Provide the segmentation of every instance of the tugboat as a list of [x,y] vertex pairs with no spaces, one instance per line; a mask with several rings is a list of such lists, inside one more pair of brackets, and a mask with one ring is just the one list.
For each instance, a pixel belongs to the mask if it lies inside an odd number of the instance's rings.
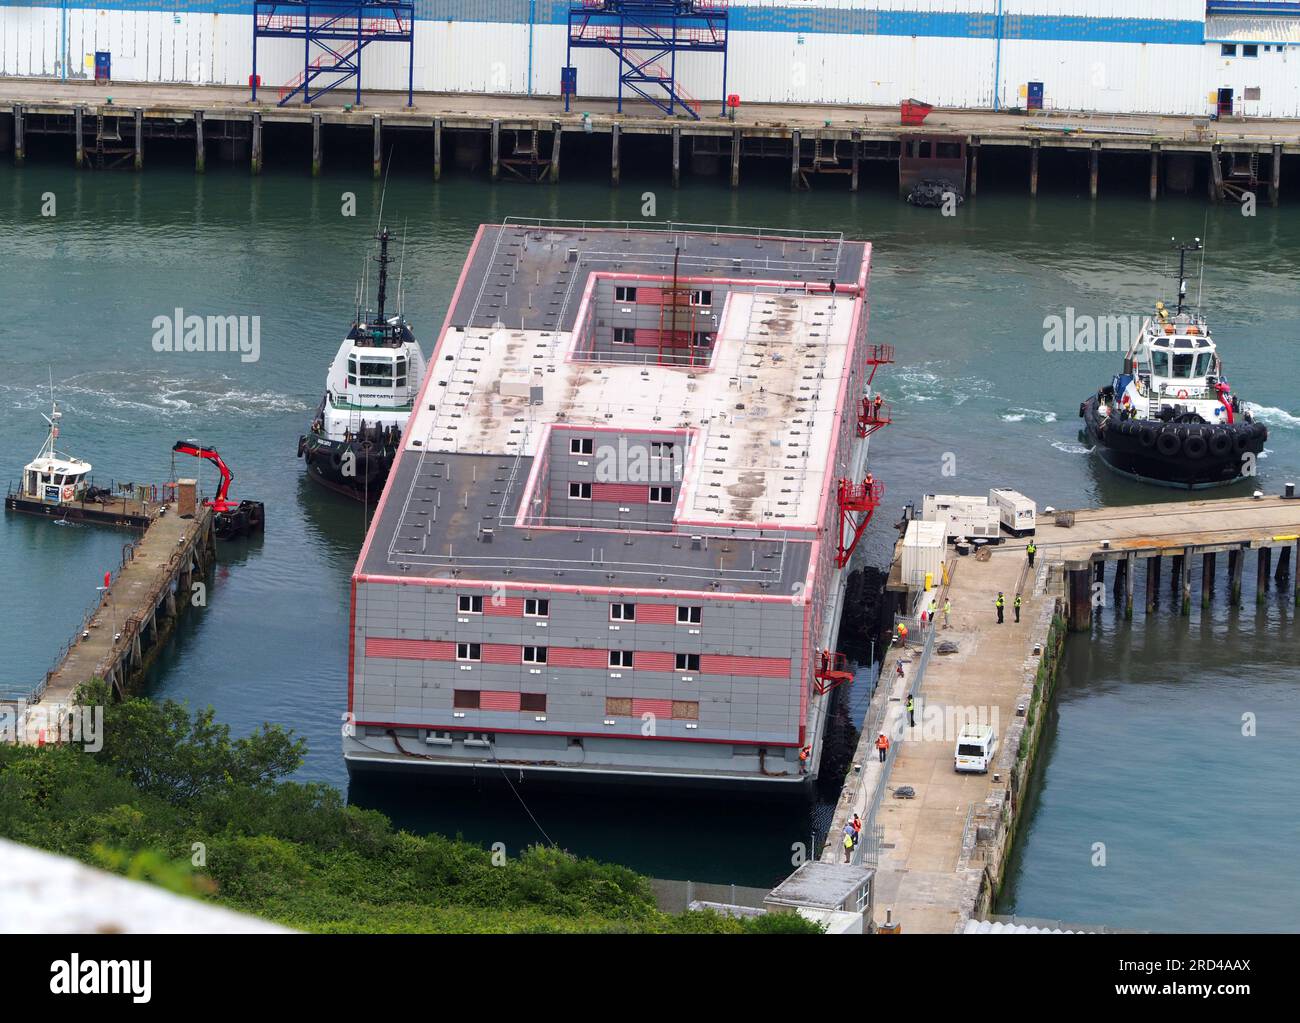
[[1254,463],[1269,436],[1265,424],[1256,422],[1239,397],[1231,392],[1207,321],[1198,313],[1186,309],[1186,254],[1202,250],[1200,239],[1180,245],[1177,308],[1171,315],[1162,302],[1156,302],[1156,315],[1148,318],[1124,358],[1122,371],[1106,386],[1080,404],[1079,415],[1085,420],[1081,435],[1109,468],[1146,482],[1186,489],[1199,489],[1230,484],[1254,473]]
[[360,301],[352,328],[336,354],[327,375],[325,392],[307,434],[298,439],[298,456],[305,458],[308,475],[328,488],[363,501],[376,501],[380,496],[423,381],[426,364],[417,341],[399,309],[396,315],[386,316],[388,253],[390,237],[387,227],[378,232],[378,285],[375,310],[363,309]]

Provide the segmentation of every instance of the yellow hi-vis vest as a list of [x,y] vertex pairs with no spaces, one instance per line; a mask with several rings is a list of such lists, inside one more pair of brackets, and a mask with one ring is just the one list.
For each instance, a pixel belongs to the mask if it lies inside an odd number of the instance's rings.
[[1004,607],[1004,600],[1002,596],[998,596],[995,601],[995,606],[999,608]]

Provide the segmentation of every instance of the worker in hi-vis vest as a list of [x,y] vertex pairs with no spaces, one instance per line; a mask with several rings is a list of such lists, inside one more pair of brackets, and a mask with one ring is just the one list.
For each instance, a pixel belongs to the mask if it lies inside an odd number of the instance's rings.
[[1028,544],[1026,550],[1029,568],[1033,568],[1035,559],[1036,550],[1036,546],[1033,540],[1031,539]]
[[1020,622],[1020,615],[1022,603],[1022,597],[1018,594],[1014,597],[1013,607],[1016,624]]
[[995,600],[995,605],[997,616],[997,622],[1000,624],[1004,623],[1004,612],[1005,602],[1003,593],[1000,590]]

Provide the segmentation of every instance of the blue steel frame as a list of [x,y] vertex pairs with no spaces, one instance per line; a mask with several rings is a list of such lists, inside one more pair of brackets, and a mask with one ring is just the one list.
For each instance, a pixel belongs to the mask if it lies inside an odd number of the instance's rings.
[[[251,100],[256,103],[258,86],[257,65],[258,39],[303,39],[304,68],[300,80],[277,104],[283,107],[300,93],[304,104],[308,105],[348,81],[355,78],[355,103],[361,106],[361,86],[362,50],[372,42],[404,42],[408,44],[408,108],[413,106],[414,35],[415,13],[413,0],[253,0],[254,21],[251,88]],[[318,91],[312,92],[311,85],[318,76],[334,75],[334,80]],[[324,51],[315,64],[311,63],[313,46]],[[388,28],[386,22],[396,22],[396,30]]]
[[[700,116],[689,99],[684,99],[676,80],[677,52],[709,52],[722,54],[722,85],[721,114],[725,117],[728,37],[728,15],[725,0],[570,0],[566,66],[572,66],[572,48],[603,48],[615,53],[620,63],[617,110],[621,113],[625,88],[672,116],[678,107],[697,121]],[[565,111],[570,111],[571,94],[565,93]],[[656,62],[668,58],[667,73]],[[592,28],[605,33],[587,35]]]

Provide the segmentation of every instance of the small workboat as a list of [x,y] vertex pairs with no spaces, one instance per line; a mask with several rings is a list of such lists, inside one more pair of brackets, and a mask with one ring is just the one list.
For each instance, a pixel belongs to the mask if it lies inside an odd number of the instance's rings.
[[1145,482],[1187,489],[1199,489],[1230,484],[1256,474],[1256,463],[1269,434],[1265,425],[1256,421],[1239,396],[1232,392],[1206,318],[1186,306],[1186,255],[1202,250],[1200,239],[1179,246],[1179,284],[1176,309],[1172,313],[1159,301],[1154,315],[1147,319],[1124,357],[1122,371],[1079,406],[1084,425],[1080,435],[1109,468]]

